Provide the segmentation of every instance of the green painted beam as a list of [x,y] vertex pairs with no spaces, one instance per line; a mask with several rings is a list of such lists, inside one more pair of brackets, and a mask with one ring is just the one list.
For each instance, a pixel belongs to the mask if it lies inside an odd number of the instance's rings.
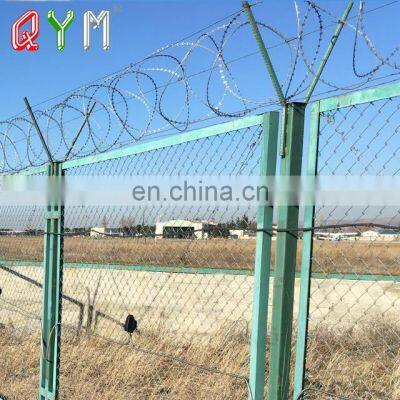
[[[253,269],[247,269],[218,268],[208,267],[175,267],[147,265],[132,265],[110,264],[64,262],[64,270],[68,268],[81,269],[94,269],[130,271],[155,272],[166,273],[204,275],[232,275],[253,276]],[[368,274],[331,273],[313,272],[311,275],[312,279],[330,279],[356,281],[379,282],[400,282],[400,275]],[[31,261],[0,260],[0,267],[3,265],[9,267],[17,267],[24,268],[28,267],[43,268],[43,262]],[[295,278],[301,278],[301,273],[296,271]],[[274,277],[274,272],[272,269],[269,276]]]
[[[355,281],[378,282],[396,282],[394,283],[400,282],[400,275],[395,275],[373,274],[365,274],[335,273],[331,273],[311,272],[311,279],[317,279],[322,280],[327,279],[342,280]],[[297,277],[301,278],[301,273],[298,273]]]
[[86,263],[64,263],[65,268],[100,269],[111,270],[130,271],[143,272],[166,273],[182,274],[217,275],[242,275],[251,276],[253,275],[253,271],[249,269],[236,269],[204,267],[172,267],[166,266],[144,265],[118,265],[108,264]]
[[0,261],[0,265],[11,267],[38,267],[42,268],[43,266],[43,261],[14,260],[2,259]]
[[39,389],[39,395],[48,400],[56,400],[55,396],[53,394],[49,393],[45,390],[43,389]]
[[400,82],[397,82],[389,84],[383,85],[376,87],[370,88],[355,92],[320,100],[320,113],[333,110],[345,107],[348,107],[365,103],[382,100],[388,98],[400,96]]
[[24,101],[30,115],[33,125],[42,144],[42,146],[47,156],[49,162],[51,165],[54,161],[54,160],[51,153],[49,148],[46,142],[39,126],[36,118],[31,107],[27,97],[24,97]]
[[[300,284],[300,292],[298,318],[298,329],[296,345],[296,356],[294,378],[294,386],[293,397],[295,400],[299,397],[303,390],[304,382],[307,343],[310,288],[311,280],[313,245],[313,231],[304,231],[302,241],[302,254]],[[315,176],[317,173],[318,147],[319,131],[320,111],[319,107],[320,103],[317,102],[313,104],[310,115],[310,131],[308,157],[307,176]],[[304,219],[303,228],[312,228],[314,225],[315,205],[307,205],[304,211]],[[307,191],[312,197],[314,193],[314,188],[307,188]],[[311,200],[305,204],[314,204]]]
[[244,0],[243,4],[243,8],[246,14],[250,24],[254,36],[258,45],[261,54],[263,58],[269,75],[278,98],[281,105],[283,106],[286,101],[281,86],[279,82],[274,68],[266,47],[263,40],[256,21],[253,14],[250,6],[248,2]]
[[330,41],[316,73],[315,74],[313,80],[310,85],[305,99],[305,103],[308,103],[322,74],[322,73],[331,54],[339,37],[345,23],[354,3],[354,0],[349,0],[346,8],[341,18],[338,22],[337,27]]
[[48,170],[48,164],[46,164],[41,166],[35,167],[30,167],[22,170],[15,173],[2,174],[2,176],[8,176],[19,175],[28,176],[32,175],[45,174]]
[[[98,263],[65,262],[64,263],[64,269],[68,268],[83,269],[92,269],[96,270],[100,269],[105,270],[135,271],[140,272],[153,272],[183,274],[217,275],[238,275],[253,276],[253,269],[214,268],[212,267],[191,267],[179,266],[175,267],[171,266],[141,265],[106,264]],[[35,261],[24,261],[4,260],[0,260],[0,265],[20,267],[43,267],[43,263]]]
[[[53,198],[49,198],[47,208],[45,228],[45,232],[50,232],[44,235],[44,268],[43,291],[41,356],[40,363],[39,400],[55,400],[58,398],[59,386],[59,375],[61,324],[62,280],[63,258],[63,232],[64,214],[61,202],[62,181],[63,171],[60,163],[55,162],[48,165],[48,169],[49,183],[55,192]],[[54,180],[56,178],[59,185],[54,185],[54,181],[50,183],[50,179]]]
[[67,161],[63,163],[63,169],[68,169],[81,166],[120,158],[177,145],[237,130],[243,129],[262,124],[263,120],[263,115],[255,115],[246,117],[232,121],[199,129],[181,133],[144,143],[136,144],[132,146],[78,159]]
[[[273,295],[272,320],[270,346],[270,363],[268,400],[279,400],[288,399],[289,394],[290,374],[291,343],[293,320],[294,287],[295,281],[297,246],[297,235],[287,231],[277,233],[275,273]],[[281,159],[281,170],[280,174],[285,181],[287,176],[297,176],[301,175],[304,122],[306,103],[291,103],[286,105],[287,109],[286,123],[283,129],[286,138],[284,155]],[[278,216],[277,221],[278,229],[291,230],[297,230],[298,224],[299,206],[286,205],[290,203],[284,199],[284,205],[278,205]]]
[[[268,206],[264,204],[260,204],[258,208],[258,214],[255,262],[253,289],[252,323],[250,353],[250,364],[249,387],[250,392],[249,395],[249,400],[264,400],[265,368],[266,344],[268,313],[269,286],[270,276],[271,251],[272,235],[266,232],[272,230],[273,218],[273,206]],[[274,176],[276,172],[278,138],[279,116],[279,112],[272,112],[265,115],[263,126],[262,151],[260,176],[265,177]],[[261,185],[268,186],[268,182],[260,182]]]

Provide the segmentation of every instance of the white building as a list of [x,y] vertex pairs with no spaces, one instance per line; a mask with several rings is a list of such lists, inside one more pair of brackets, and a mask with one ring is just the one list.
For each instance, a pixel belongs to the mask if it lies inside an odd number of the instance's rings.
[[242,229],[230,229],[229,232],[230,238],[235,239],[243,239],[244,237],[244,230]]
[[178,220],[173,220],[161,222],[156,222],[156,228],[155,232],[156,238],[164,238],[187,239],[207,239],[209,236],[210,227],[217,225],[213,222],[207,221],[198,221],[180,220],[176,219]]
[[321,240],[339,241],[348,240],[356,240],[360,233],[356,232],[327,232],[315,231],[314,234],[314,239]]
[[256,234],[256,232],[248,230],[242,229],[230,229],[229,231],[229,235],[231,239],[236,239],[243,240],[255,238]]
[[400,232],[392,229],[379,229],[380,237],[382,240],[393,241],[399,241],[400,239]]
[[380,235],[378,231],[373,230],[370,230],[362,232],[362,237],[369,238],[376,238]]
[[390,241],[396,241],[400,240],[400,233],[397,231],[390,229],[379,229],[375,230],[369,230],[362,233],[362,238],[360,239],[367,240]]
[[123,232],[118,228],[106,228],[103,226],[100,226],[96,227],[92,227],[90,230],[90,237],[97,238],[101,237],[114,236],[123,236]]

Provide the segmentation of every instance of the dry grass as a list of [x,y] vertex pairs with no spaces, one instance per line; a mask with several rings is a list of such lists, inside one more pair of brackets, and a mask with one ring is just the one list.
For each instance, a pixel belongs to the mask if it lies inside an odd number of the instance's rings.
[[[65,336],[62,346],[61,400],[90,400],[98,399],[109,400],[153,400],[157,399],[198,400],[216,400],[247,399],[246,382],[242,379],[201,370],[158,355],[145,354],[132,347],[114,344],[92,336],[71,337]],[[338,332],[322,327],[310,339],[307,377],[309,388],[325,391],[355,399],[383,399],[400,400],[400,357],[399,346],[400,330],[389,324],[371,323],[358,329]],[[246,376],[248,369],[248,338],[239,333],[215,336],[207,346],[194,343],[185,345],[165,335],[156,336],[143,334],[134,337],[135,348],[145,348],[153,351],[178,355],[182,359],[190,360],[198,364]],[[0,351],[2,363],[0,370],[0,392],[10,400],[28,400],[37,398],[37,388],[39,341],[37,336],[17,337],[4,327],[0,332]],[[332,400],[329,396],[309,390],[303,399]]]
[[[376,321],[339,331],[333,327],[329,329],[323,327],[315,331],[308,340],[308,364],[307,382],[309,388],[329,392],[347,397],[351,399],[358,399],[362,400],[373,399],[400,400],[400,328],[389,321]],[[322,396],[310,390],[304,399],[324,399],[331,400],[332,396]]]
[[[254,265],[255,240],[235,240],[223,239],[201,240],[165,240],[122,238],[106,238],[94,239],[86,237],[66,237],[65,242],[64,258],[66,262],[155,265],[252,269]],[[329,272],[369,274],[400,274],[400,242],[348,242],[314,241],[314,272]],[[39,237],[0,237],[0,259],[19,260],[41,260],[43,255],[43,240]],[[298,261],[300,260],[301,248],[300,242],[298,252]],[[273,242],[272,257],[275,252],[275,244]]]

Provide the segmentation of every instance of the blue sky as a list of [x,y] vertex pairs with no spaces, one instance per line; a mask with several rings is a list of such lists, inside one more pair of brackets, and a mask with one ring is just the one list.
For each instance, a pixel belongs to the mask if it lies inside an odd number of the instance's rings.
[[[1,2],[0,42],[1,100],[0,118],[4,119],[23,109],[22,97],[27,95],[33,104],[37,103],[92,80],[115,71],[130,63],[141,59],[161,46],[178,40],[241,8],[241,1],[141,1],[109,2],[105,1],[53,2]],[[10,43],[10,29],[13,21],[28,9],[36,9],[41,16],[40,50],[36,52],[17,52],[12,49]],[[372,13],[368,21],[368,32],[372,32],[373,38],[384,51],[396,44],[399,31],[396,21],[400,8],[398,3]],[[100,44],[100,34],[93,34],[93,47],[85,53],[82,46],[83,12],[90,9],[97,13],[103,8],[111,11],[111,48],[107,53],[102,50]],[[289,37],[296,33],[296,22],[293,2],[288,0],[278,1],[265,1],[253,9],[258,20],[277,26]],[[253,57],[247,63],[239,64],[235,72],[250,94],[260,98],[265,94],[272,95],[272,89],[265,75],[265,70],[259,57]],[[67,9],[73,9],[75,13],[75,20],[67,32],[66,49],[60,53],[56,48],[56,32],[47,22],[46,15],[49,9],[54,9],[57,16],[64,16]],[[341,54],[340,43],[334,57],[335,61],[328,64],[326,75],[340,75],[344,82],[351,73],[351,66],[348,54]],[[230,51],[233,57],[257,50],[251,35],[241,35],[234,44],[236,48]],[[339,16],[344,8],[345,1],[325,1],[318,2]],[[278,70],[283,70],[288,61],[279,49],[270,51]],[[376,1],[367,1],[366,8],[373,8],[388,2]],[[350,40],[354,33],[348,32],[349,40],[343,39],[346,44],[346,52],[351,47]],[[361,57],[361,61],[367,65],[371,60],[369,53],[365,60]],[[271,45],[281,40],[270,36]],[[356,3],[351,15],[355,15],[357,8]]]
[[[66,97],[51,98],[116,71],[143,58],[162,46],[175,42],[241,9],[241,1],[221,1],[73,2],[1,2],[0,42],[1,100],[0,121],[24,110],[23,97],[27,96],[33,105],[52,99],[39,107],[44,110]],[[201,123],[209,125],[216,122],[215,115],[208,106],[207,101],[224,112],[230,113],[243,109],[242,97],[249,99],[248,106],[256,108],[251,113],[261,112],[264,100],[276,96],[249,26],[238,30],[230,29],[228,44],[224,48],[224,58],[236,83],[232,81],[225,70],[221,75],[213,54],[196,47],[185,66],[185,73],[190,77],[190,101],[185,105],[186,94],[182,84],[171,85],[154,93],[149,79],[142,77],[142,89],[149,92],[145,97],[149,104],[162,100],[162,112],[172,119],[183,122],[188,114],[190,123],[170,124],[160,117],[158,107],[149,129],[146,125],[147,109],[131,95],[139,92],[133,75],[125,76],[118,86],[129,99],[128,113],[120,96],[116,93],[117,110],[127,121],[135,139],[143,137],[142,132],[174,131],[177,124],[181,130],[197,127],[199,119],[214,117]],[[277,32],[260,27],[265,42],[268,47],[280,81],[287,79],[290,72],[290,53],[281,36],[292,39],[297,34],[297,23],[294,2],[290,0],[277,1],[269,0],[259,4],[253,8],[257,20],[277,28]],[[369,11],[365,16],[365,29],[381,56],[385,58],[397,46],[400,30],[397,19],[400,9],[399,1],[368,1],[364,5],[364,10]],[[323,35],[319,44],[317,14],[312,12],[305,23],[303,48],[308,61],[312,62],[314,49],[320,48],[314,68],[318,63],[347,1],[330,1],[322,0],[317,3],[324,9],[319,11],[322,17]],[[355,77],[352,70],[354,31],[345,27],[323,75],[324,80],[343,86],[350,85],[364,81]],[[10,45],[10,30],[13,22],[28,9],[38,10],[41,20],[41,32],[38,41],[40,48],[37,52],[16,52]],[[88,51],[83,51],[83,12],[90,10],[97,14],[103,9],[111,11],[110,31],[111,49],[106,52],[101,49],[101,32],[92,31],[92,48]],[[118,146],[133,142],[129,132],[121,132],[119,120],[114,118],[110,129],[106,115],[98,107],[92,118],[98,144],[107,138],[103,151],[116,139]],[[69,9],[75,10],[75,20],[67,32],[65,50],[61,52],[56,49],[56,31],[48,24],[46,16],[49,9],[54,9],[60,21]],[[170,57],[159,57],[151,60],[144,65],[161,88],[171,77],[165,70],[175,71],[178,67]],[[359,40],[356,56],[356,68],[363,73],[376,65],[376,59],[363,41]],[[68,124],[63,125],[63,133],[68,146],[80,124],[82,115],[70,109],[62,116]],[[376,73],[369,85],[397,78],[398,69],[386,65]],[[59,149],[60,157],[66,154],[66,148],[59,145],[60,135],[52,130],[44,132],[52,149]],[[301,83],[307,70],[301,60],[297,62],[290,93]],[[321,81],[314,92],[323,97],[338,92]],[[96,150],[87,145],[87,136],[84,131],[76,148],[86,150],[78,154],[83,155]],[[179,46],[165,52],[181,59],[188,46]],[[36,154],[43,150],[36,139],[37,151],[32,151],[30,162],[39,164],[44,160]],[[109,106],[109,93],[98,91],[95,97]],[[27,139],[14,126],[10,135],[15,141]],[[356,1],[348,21],[355,24],[358,5]],[[293,99],[301,100],[310,81],[309,75],[300,93]],[[301,17],[307,12],[304,2],[297,1]],[[223,33],[222,29],[215,35],[215,40],[220,40]],[[210,39],[201,43],[213,48]],[[33,128],[22,124],[22,132]],[[395,63],[398,58],[397,53],[389,60]],[[25,157],[22,145],[18,156]],[[194,41],[198,34],[185,40]],[[224,86],[224,78],[229,86],[229,91]],[[46,121],[39,120],[44,130]],[[58,112],[55,117],[58,121],[62,119]],[[202,73],[213,66],[212,72]],[[76,106],[82,108],[78,98]],[[11,154],[14,148],[7,146]],[[219,106],[221,95],[224,102]],[[269,107],[277,109],[277,104]]]
[[[22,98],[26,95],[35,103],[115,71],[142,58],[162,46],[177,40],[240,8],[240,3],[235,1],[201,2],[122,2],[93,1],[89,2],[3,2],[1,6],[0,45],[0,68],[2,79],[2,103],[0,118],[4,118],[15,113],[23,108]],[[41,33],[38,41],[40,48],[38,52],[16,52],[11,47],[9,38],[11,25],[24,11],[32,8],[39,12],[41,19]],[[83,13],[87,10],[98,12],[103,9],[110,10],[111,16],[110,30],[111,48],[107,53],[101,49],[100,34],[92,34],[93,46],[89,51],[84,51],[82,42],[83,28]],[[67,9],[72,9],[75,13],[75,20],[67,32],[65,51],[59,52],[56,48],[56,32],[47,22],[46,15],[49,9],[54,9],[59,16],[65,15]]]
[[[0,39],[1,100],[0,121],[24,110],[23,97],[27,96],[33,104],[41,103],[69,90],[114,72],[143,58],[162,46],[175,42],[239,10],[242,2],[229,1],[99,2],[4,2],[0,4],[1,10]],[[238,95],[260,102],[275,95],[250,29],[246,28],[233,34],[224,52],[225,61],[239,60],[228,64],[240,90],[227,78],[233,94],[229,92],[221,110],[228,112],[237,111],[241,106]],[[210,113],[205,101],[217,104],[218,96],[223,89],[222,80],[217,67],[214,75],[198,73],[215,65],[208,52],[196,49],[186,66],[188,75],[194,75],[189,83],[199,96],[191,96],[190,106],[179,112],[186,96],[181,86],[176,85],[157,95],[164,95],[163,110],[170,117],[178,114],[178,121],[184,120],[184,114],[189,113],[192,120]],[[400,9],[400,2],[370,0],[365,3],[366,10],[375,10],[365,16],[365,27],[379,54],[385,58],[399,42],[400,25],[397,21]],[[323,75],[325,80],[343,86],[363,81],[355,77],[352,70],[354,32],[346,26]],[[308,33],[303,42],[304,51],[310,62],[313,57],[312,49],[321,48],[316,65],[327,45],[336,24],[335,17],[342,14],[347,1],[321,1],[317,2],[329,13],[321,12],[324,35],[318,45],[318,22],[314,13],[310,16],[304,29]],[[40,48],[37,52],[16,52],[10,46],[10,29],[13,22],[27,9],[37,9],[41,18],[41,33],[38,41]],[[266,0],[253,9],[257,20],[274,26],[287,38],[293,38],[298,30],[293,1],[286,0],[280,1]],[[111,48],[107,53],[101,49],[101,33],[92,32],[93,42],[90,51],[83,51],[83,12],[90,10],[97,14],[102,9],[111,10]],[[274,64],[281,82],[290,71],[290,59],[288,50],[277,33],[260,28]],[[47,22],[46,16],[49,9],[54,9],[61,20],[69,8],[75,11],[75,20],[67,32],[66,49],[60,53],[56,47],[56,32]],[[132,97],[129,101],[129,116],[124,110],[124,104],[119,103],[121,115],[127,115],[128,124],[145,130],[145,109]],[[119,133],[116,118],[108,136],[106,115],[95,114],[92,119],[98,143],[102,143],[104,136],[111,142]],[[356,68],[362,72],[374,67],[377,61],[361,40],[356,53]],[[399,72],[397,65],[382,67],[368,85],[399,78],[387,75]],[[29,141],[29,163],[37,165],[45,161],[39,141],[33,145]],[[152,59],[145,67],[175,70],[177,65],[168,58]],[[83,117],[71,111],[71,118],[75,120],[70,129],[64,126],[64,134],[68,145]],[[76,146],[80,156],[97,150],[87,145],[88,135],[85,131]],[[66,149],[59,145],[60,136],[45,133],[51,149],[61,149],[57,159],[65,155]],[[292,90],[301,83],[306,68],[299,61],[293,80]],[[315,92],[323,97],[337,93],[322,81]],[[163,71],[153,70],[152,75],[159,85],[167,83],[169,78]],[[135,86],[132,74],[121,85],[127,93]],[[165,120],[158,116],[151,128],[167,125]],[[118,139],[118,145],[133,139],[124,132]],[[358,6],[357,1],[348,20],[354,24]],[[171,49],[171,53],[179,58],[183,53],[183,47]],[[21,157],[25,157],[26,136],[25,141],[18,150]],[[44,103],[43,108],[49,107],[63,97]],[[151,84],[143,78],[144,90],[151,90]],[[392,139],[391,148],[397,148],[399,137]],[[371,153],[379,150],[380,143],[374,143]],[[358,151],[363,152],[368,143],[361,143]],[[304,15],[305,5],[299,1],[300,12]],[[20,134],[16,128],[13,133],[17,142]],[[14,150],[12,146],[8,146],[11,161]],[[206,92],[207,82],[210,82],[209,100]],[[396,62],[399,58],[397,53],[390,61]],[[390,149],[384,148],[384,155],[389,156]],[[301,99],[305,93],[301,92],[295,99]],[[152,93],[146,97],[151,102]],[[191,124],[182,128],[192,128]],[[105,103],[107,93],[103,94]]]

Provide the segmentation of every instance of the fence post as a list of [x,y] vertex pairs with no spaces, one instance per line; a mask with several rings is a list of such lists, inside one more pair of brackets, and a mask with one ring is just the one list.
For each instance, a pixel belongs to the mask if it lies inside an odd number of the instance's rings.
[[[297,244],[297,235],[299,206],[286,204],[278,205],[278,228],[276,246],[276,258],[274,279],[273,302],[270,349],[269,400],[280,400],[287,399],[289,391],[291,347],[291,342],[293,319],[293,307]],[[281,176],[297,176],[301,175],[304,122],[304,116],[306,104],[302,103],[288,103],[286,107],[282,138],[284,142],[281,157]]]
[[42,335],[40,369],[39,400],[56,400],[58,397],[59,375],[59,358],[61,326],[61,310],[63,255],[63,238],[64,208],[62,204],[62,180],[63,174],[62,164],[57,162],[51,162],[48,167],[48,186],[46,215],[44,249],[44,267],[42,321]]
[[[271,252],[272,225],[273,219],[273,205],[260,204],[258,208],[258,215],[256,245],[255,266],[254,271],[252,325],[251,336],[250,359],[249,396],[249,400],[260,400],[264,398],[265,362],[269,288]],[[261,163],[260,175],[262,180],[259,184],[268,187],[268,181],[263,177],[274,176],[276,171],[277,141],[278,134],[279,116],[279,112],[271,112],[264,115]]]
[[[300,285],[299,311],[298,314],[298,329],[296,347],[296,354],[293,397],[296,400],[301,394],[303,390],[306,358],[308,323],[310,285],[312,265],[313,235],[312,230],[303,232],[302,245],[301,278]],[[307,176],[314,178],[317,173],[318,145],[320,113],[319,100],[312,107],[310,115],[310,133],[307,172]],[[314,216],[315,212],[314,199],[314,185],[308,188],[309,192],[308,202],[305,207],[304,212],[304,229],[311,228],[314,226]]]

